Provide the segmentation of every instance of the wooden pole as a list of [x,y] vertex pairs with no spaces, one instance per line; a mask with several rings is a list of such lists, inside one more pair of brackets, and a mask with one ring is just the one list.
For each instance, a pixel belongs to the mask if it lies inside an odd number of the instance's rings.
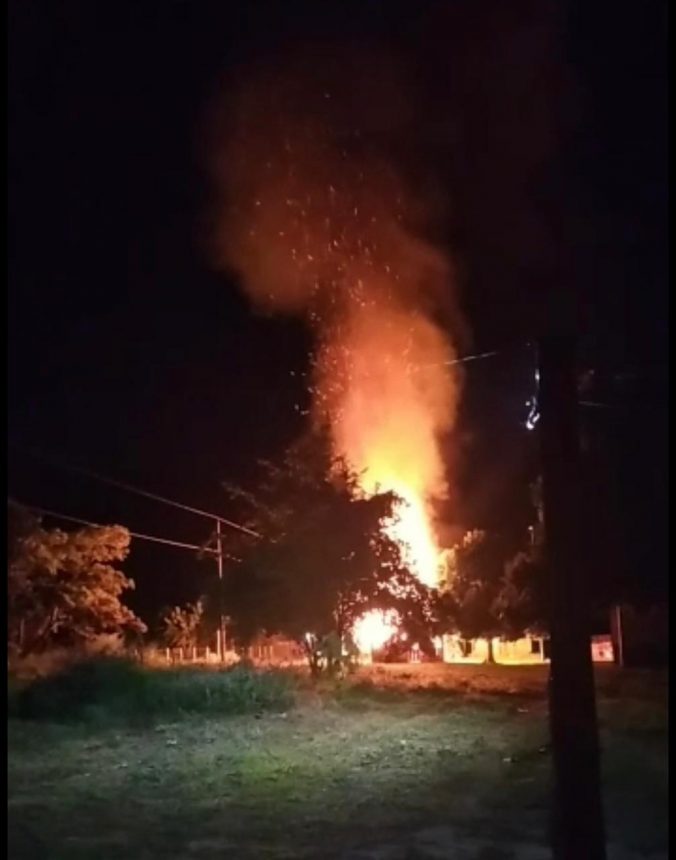
[[622,613],[621,606],[619,603],[614,606],[615,636],[615,643],[617,650],[615,657],[616,663],[620,668],[624,668],[624,647],[622,621]]
[[221,521],[217,519],[216,523],[217,545],[217,560],[219,584],[219,657],[221,662],[225,661],[226,651],[225,623],[223,611],[223,559],[222,542]]
[[549,582],[551,659],[549,685],[550,724],[555,782],[553,837],[554,860],[606,860],[605,835],[601,796],[600,757],[591,646],[590,615],[586,590],[587,579],[580,550],[580,529],[589,525],[582,522],[579,513],[579,444],[577,420],[577,393],[574,343],[571,337],[557,336],[541,340],[539,359],[539,394],[545,545]]

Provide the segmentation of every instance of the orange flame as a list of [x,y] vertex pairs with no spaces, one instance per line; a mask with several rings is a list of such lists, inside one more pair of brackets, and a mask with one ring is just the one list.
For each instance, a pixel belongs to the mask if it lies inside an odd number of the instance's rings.
[[231,124],[225,144],[218,149],[215,165],[225,207],[217,220],[214,238],[218,261],[239,271],[251,299],[264,309],[305,315],[316,336],[313,395],[315,419],[330,426],[333,447],[359,474],[365,492],[393,491],[403,499],[394,521],[385,527],[403,544],[409,565],[425,585],[438,585],[439,549],[433,523],[434,504],[448,492],[441,441],[453,425],[460,386],[452,361],[456,352],[438,321],[438,312],[453,310],[452,321],[457,332],[460,313],[453,306],[453,282],[448,258],[422,237],[434,211],[392,165],[393,135],[407,136],[415,112],[395,67],[367,56],[343,62],[337,54],[333,62],[306,65],[296,57],[285,66],[253,74],[224,112]]
[[422,583],[430,587],[437,587],[439,582],[440,550],[432,530],[429,516],[421,499],[408,494],[406,489],[392,487],[404,501],[397,509],[397,519],[388,529],[391,536],[404,546],[404,557],[411,569],[418,577]]
[[362,615],[355,623],[352,633],[355,643],[361,653],[367,654],[382,648],[397,632],[399,620],[397,614],[393,611],[384,612],[380,610],[373,610]]
[[414,573],[428,586],[437,586],[439,577],[439,549],[431,518],[433,503],[446,495],[447,485],[439,437],[451,426],[455,412],[458,387],[449,364],[454,354],[442,331],[417,310],[405,307],[394,290],[384,295],[372,290],[368,305],[349,305],[345,314],[346,323],[329,331],[318,361],[317,410],[328,420],[336,452],[342,455],[361,476],[362,489],[367,492],[392,491],[402,499],[396,518],[388,527],[390,534],[404,545],[404,554]]

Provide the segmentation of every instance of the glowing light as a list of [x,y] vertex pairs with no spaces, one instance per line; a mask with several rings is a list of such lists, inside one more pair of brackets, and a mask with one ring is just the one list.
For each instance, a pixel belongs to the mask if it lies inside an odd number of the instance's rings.
[[411,570],[428,587],[437,587],[439,583],[440,552],[436,544],[424,503],[410,491],[399,489],[398,493],[404,501],[396,509],[396,519],[386,527],[390,536],[402,545],[404,558]]
[[[401,545],[407,566],[427,587],[440,585],[441,557],[432,516],[436,503],[448,497],[444,442],[455,421],[463,376],[456,348],[436,312],[452,313],[459,332],[465,327],[453,291],[454,269],[444,250],[423,239],[424,230],[410,228],[436,216],[436,199],[427,201],[386,156],[387,146],[380,153],[370,146],[345,148],[346,128],[371,128],[373,97],[361,94],[370,72],[356,85],[344,72],[354,64],[341,62],[324,70],[320,90],[313,67],[295,59],[289,66],[257,72],[228,103],[229,134],[215,154],[214,165],[220,200],[213,239],[216,265],[237,270],[246,293],[260,309],[303,316],[314,334],[310,412],[316,425],[329,428],[333,453],[343,458],[358,475],[362,493],[393,492],[402,500],[391,522],[382,525]],[[370,613],[357,623],[358,644],[370,650],[383,644],[396,631],[392,617]],[[400,105],[397,68],[392,67],[393,104]]]
[[385,612],[377,609],[364,614],[355,623],[352,634],[356,645],[361,653],[369,653],[381,648],[396,635],[400,620],[396,612],[392,610]]
[[419,313],[399,306],[392,293],[385,298],[369,277],[361,280],[372,301],[365,309],[349,303],[345,324],[325,341],[317,362],[318,412],[329,421],[335,453],[342,455],[360,476],[361,489],[366,493],[392,492],[402,500],[391,523],[385,525],[389,535],[402,545],[404,558],[413,573],[427,586],[439,585],[440,554],[431,518],[433,503],[446,495],[446,474],[439,438],[452,424],[458,393],[457,381],[450,369],[438,363],[451,358],[454,353],[441,330]]

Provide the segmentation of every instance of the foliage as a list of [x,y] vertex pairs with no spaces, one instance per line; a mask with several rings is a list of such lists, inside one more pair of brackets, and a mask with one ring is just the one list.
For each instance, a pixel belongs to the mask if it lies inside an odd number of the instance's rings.
[[197,640],[204,614],[204,603],[199,599],[195,604],[188,604],[184,607],[176,606],[166,611],[162,616],[163,634],[163,639],[170,648],[188,648],[197,644]]
[[543,594],[544,576],[544,564],[541,549],[537,544],[517,553],[510,560],[507,548],[499,536],[476,530],[467,534],[460,545],[455,547],[450,562],[450,572],[447,588],[439,595],[436,606],[437,628],[439,632],[458,632],[466,639],[487,638],[489,643],[489,661],[493,660],[491,639],[495,637],[514,640],[527,633],[543,632],[546,608]]
[[230,567],[225,584],[225,604],[239,641],[246,642],[260,631],[283,634],[301,643],[314,670],[319,668],[315,643],[335,633],[343,643],[358,616],[366,610],[396,608],[408,622],[420,615],[429,594],[405,566],[399,544],[384,533],[383,524],[394,515],[398,499],[391,492],[367,496],[360,492],[358,477],[343,460],[332,456],[326,438],[316,434],[289,448],[280,464],[262,463],[262,477],[254,493],[235,492],[248,508],[248,523],[262,538],[239,538],[231,553],[241,560]]
[[531,486],[531,498],[535,522],[531,527],[527,547],[516,552],[498,535],[476,530],[467,533],[460,544],[453,549],[449,556],[447,584],[435,603],[437,632],[456,632],[468,639],[486,637],[489,643],[489,661],[493,660],[492,637],[515,640],[527,633],[542,634],[546,632],[547,605],[542,488],[542,481],[539,477]]
[[500,622],[503,638],[516,639],[527,633],[542,634],[546,632],[546,622],[547,614],[545,590],[546,574],[543,552],[539,546],[532,546],[528,550],[518,552],[506,565],[501,588],[496,598],[493,610]]
[[14,506],[10,506],[10,537],[8,575],[8,640],[11,651],[22,654],[40,651],[52,646],[80,644],[99,635],[123,632],[131,634],[143,632],[146,626],[120,600],[123,592],[134,587],[134,582],[113,566],[114,562],[122,561],[128,554],[130,539],[129,530],[120,526],[89,527],[70,532],[44,528]]
[[12,690],[11,706],[15,715],[24,718],[62,722],[77,721],[100,722],[179,718],[191,714],[236,714],[285,709],[293,702],[293,687],[290,677],[275,672],[256,672],[238,667],[224,671],[187,668],[171,669],[150,669],[128,659],[116,658],[98,658],[78,662],[53,675],[35,680],[22,688]]
[[504,638],[515,639],[527,633],[543,634],[547,631],[548,605],[546,590],[546,566],[544,548],[544,518],[542,478],[538,477],[531,486],[531,498],[536,520],[530,530],[530,539],[527,547],[518,551],[506,564],[501,589],[496,599],[494,610],[502,625]]
[[[438,603],[438,613],[442,629],[458,631],[464,638],[471,639],[482,637],[490,639],[502,633],[500,620],[495,610],[495,602],[501,587],[504,561],[501,544],[497,537],[478,530],[467,533],[460,544],[454,548],[448,586],[440,596]],[[493,661],[492,648],[489,652],[489,661]]]
[[129,638],[118,634],[104,634],[82,642],[76,647],[61,647],[24,654],[10,654],[8,658],[8,671],[13,677],[25,681],[39,677],[44,677],[62,670],[76,662],[88,659],[123,655],[130,656],[133,650],[130,646]]

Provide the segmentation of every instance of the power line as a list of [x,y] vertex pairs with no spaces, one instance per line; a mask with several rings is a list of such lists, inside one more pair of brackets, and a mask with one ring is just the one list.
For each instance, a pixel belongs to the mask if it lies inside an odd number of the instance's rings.
[[[11,447],[24,451],[35,458],[54,467],[82,475],[89,478],[119,489],[201,516],[214,520],[234,529],[257,538],[262,538],[261,534],[248,527],[224,517],[159,495],[143,489],[79,466],[55,460],[34,449],[25,449],[10,443]],[[500,354],[500,350],[494,350],[465,356],[444,362],[417,365],[417,367],[442,366],[450,366],[493,357]]]
[[666,407],[662,404],[650,403],[642,402],[608,403],[597,401],[578,401],[578,405],[591,408],[611,410],[622,410],[626,411],[631,410],[641,411],[652,410],[658,410]]
[[610,404],[600,402],[588,401],[578,401],[578,405],[594,408],[609,409],[617,408]]
[[501,352],[497,350],[471,355],[464,356],[450,361],[442,362],[443,365],[449,366],[487,358],[497,356]]
[[[216,555],[218,551],[200,546],[151,535],[140,533],[127,529],[130,535],[136,538],[175,547],[205,552]],[[94,528],[102,528],[107,527],[101,524],[93,522],[69,515],[57,513],[51,510],[30,505],[23,505],[21,506],[37,514],[65,521],[72,522]]]
[[418,364],[413,365],[414,369],[439,366],[450,366],[467,363],[473,361],[489,358],[501,354],[502,350],[494,350],[480,353],[462,356],[458,358],[441,362],[434,362]]
[[55,467],[79,474],[128,492],[165,504],[220,522],[229,527],[258,538],[262,537],[259,533],[250,528],[218,515],[167,498],[81,467],[53,460],[34,450],[26,451],[37,459]]

